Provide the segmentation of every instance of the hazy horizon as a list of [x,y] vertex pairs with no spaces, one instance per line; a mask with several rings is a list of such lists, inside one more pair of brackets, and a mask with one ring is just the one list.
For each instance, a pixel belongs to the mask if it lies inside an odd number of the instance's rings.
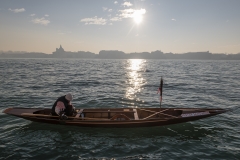
[[[171,53],[174,54],[180,54],[193,53],[208,52],[212,54],[224,54],[229,55],[227,54],[231,54],[233,53],[214,53],[210,51],[194,51],[196,52],[189,51],[180,53],[168,52],[164,52],[160,50],[150,51],[134,52],[135,51],[131,52],[126,52],[119,50],[115,50],[117,49],[109,50],[104,49],[100,50],[101,51],[94,53],[96,52],[86,51],[79,51],[81,50],[77,51],[65,50],[65,52],[76,52],[74,53],[81,52],[90,52],[95,54],[99,54],[99,52],[104,51],[115,51],[124,52],[125,54],[138,53],[142,53],[147,52],[149,53],[157,51],[163,52],[165,54]],[[4,53],[11,54],[9,53],[17,54],[32,53],[36,53],[51,54],[56,51],[56,48],[60,48],[59,47],[55,47],[55,50],[54,50],[50,53],[46,53],[38,51],[30,52],[32,51],[14,51],[10,50],[6,51],[0,50],[0,54]],[[236,53],[233,54],[239,54],[240,54],[240,52]],[[64,46],[63,48],[65,49]]]
[[161,0],[107,0],[103,1],[85,0],[75,0],[69,1],[57,0],[47,1],[10,0],[6,1],[0,1],[0,21],[1,25],[0,33],[1,37],[0,42],[0,51],[9,51],[40,52],[50,54],[61,44],[65,50],[74,52],[81,51],[88,51],[97,54],[102,50],[115,50],[122,51],[126,53],[139,52],[150,52],[160,50],[165,53],[176,53],[199,52],[208,51],[212,53],[218,53],[235,54],[240,52],[240,34],[239,30],[240,26],[240,12],[239,8],[240,4],[240,0],[210,0],[199,0],[195,1],[189,0],[180,1],[176,0],[165,1]]

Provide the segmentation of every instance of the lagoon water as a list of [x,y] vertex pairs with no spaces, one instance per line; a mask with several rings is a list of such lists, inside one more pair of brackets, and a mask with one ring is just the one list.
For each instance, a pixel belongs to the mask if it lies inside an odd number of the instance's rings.
[[[222,159],[240,159],[240,61],[207,61],[173,60],[108,60],[44,59],[0,59],[0,159],[98,159]],[[163,91],[163,100],[162,107],[211,108],[223,108],[232,109],[232,111],[218,116],[197,121],[160,127],[138,128],[121,129],[117,128],[88,128],[58,125],[54,125],[32,122],[1,113],[6,107],[28,107],[35,108],[40,107],[51,108],[56,98],[70,92],[74,95],[73,105],[77,108],[88,108],[155,107],[159,107],[159,97],[157,90],[161,76],[164,80]]]

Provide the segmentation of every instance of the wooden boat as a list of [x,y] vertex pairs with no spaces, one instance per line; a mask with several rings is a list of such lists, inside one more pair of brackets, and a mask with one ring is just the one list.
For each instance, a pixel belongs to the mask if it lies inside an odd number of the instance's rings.
[[121,108],[83,109],[76,109],[77,113],[73,116],[69,117],[66,119],[62,119],[58,116],[51,116],[51,109],[41,108],[8,108],[2,112],[4,113],[22,118],[32,121],[39,122],[55,124],[68,125],[80,126],[85,127],[123,127],[121,128],[130,127],[143,127],[160,126],[181,123],[185,122],[192,121],[217,115],[226,112],[227,110],[218,108],[214,109],[185,108]]

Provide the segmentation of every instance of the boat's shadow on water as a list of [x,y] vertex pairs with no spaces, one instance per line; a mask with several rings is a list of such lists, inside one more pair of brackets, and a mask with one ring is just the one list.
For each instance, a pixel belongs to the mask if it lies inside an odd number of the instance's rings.
[[172,125],[157,127],[131,128],[99,128],[79,127],[71,126],[57,125],[45,124],[34,122],[32,122],[27,125],[23,126],[19,129],[23,132],[34,132],[45,133],[50,132],[54,134],[58,134],[68,136],[72,136],[72,138],[81,137],[97,137],[120,138],[128,138],[126,139],[135,138],[150,138],[154,137],[165,138],[174,138],[180,140],[200,140],[205,137],[209,136],[213,136],[222,131],[224,129],[215,127],[211,127],[204,125],[200,125],[193,122],[189,123],[185,123],[174,125]]

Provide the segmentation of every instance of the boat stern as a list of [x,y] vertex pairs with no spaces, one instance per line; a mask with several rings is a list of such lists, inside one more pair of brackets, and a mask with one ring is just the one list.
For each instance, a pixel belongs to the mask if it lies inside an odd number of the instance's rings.
[[3,113],[15,116],[21,116],[22,113],[32,113],[39,110],[40,109],[32,108],[8,108],[4,110]]

